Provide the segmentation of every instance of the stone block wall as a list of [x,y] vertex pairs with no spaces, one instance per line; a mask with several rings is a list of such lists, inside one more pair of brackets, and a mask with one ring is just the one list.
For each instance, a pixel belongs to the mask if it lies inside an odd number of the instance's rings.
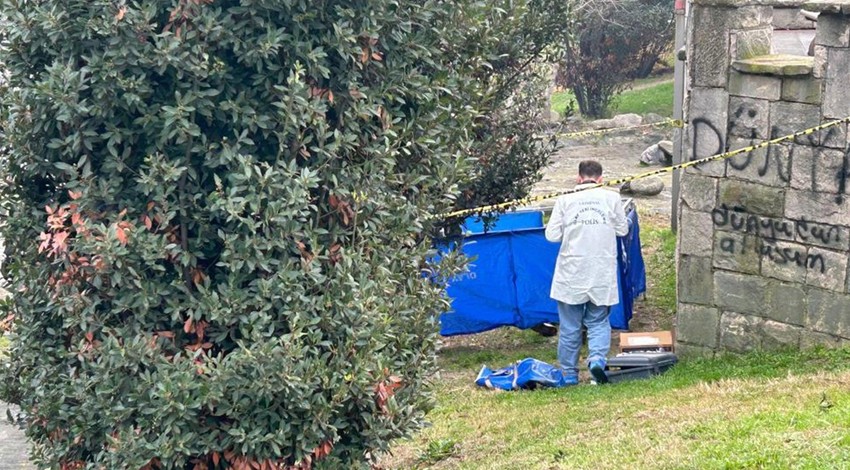
[[[850,345],[850,153],[846,123],[817,133],[726,160],[686,170],[682,173],[679,206],[677,347],[681,355],[709,355],[719,351],[744,352],[752,350],[824,345]],[[850,115],[850,8],[844,0],[816,0],[804,5],[807,10],[821,11],[815,39],[815,57],[769,56],[774,19],[774,5],[764,0],[694,0],[689,9],[687,122],[685,160],[692,160],[755,144]],[[787,20],[789,3],[776,5]]]

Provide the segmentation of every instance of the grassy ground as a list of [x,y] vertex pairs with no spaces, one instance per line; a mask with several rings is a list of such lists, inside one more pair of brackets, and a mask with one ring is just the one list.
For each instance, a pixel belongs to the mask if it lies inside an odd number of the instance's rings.
[[[445,339],[440,355],[442,374],[436,382],[437,407],[428,417],[432,425],[412,440],[397,443],[392,456],[383,463],[387,468],[482,469],[522,468],[561,469],[632,468],[641,469],[850,468],[850,351],[821,349],[803,352],[765,353],[686,361],[657,379],[605,386],[582,385],[566,389],[517,392],[494,392],[476,388],[472,383],[481,365],[502,366],[529,356],[554,363],[556,339],[513,329],[502,329],[478,335]],[[665,218],[642,217],[642,239],[650,284],[646,299],[637,303],[633,325],[669,327],[675,307],[674,236],[664,225]]]
[[[627,90],[614,99],[612,112],[616,114],[634,113],[639,114],[655,113],[665,117],[671,117],[673,110],[673,82],[666,79],[662,83],[652,82],[647,83],[645,87],[635,85],[635,90]],[[575,99],[571,92],[567,90],[553,94],[552,99],[552,109],[562,115],[570,102],[574,103]]]
[[647,271],[647,292],[644,299],[635,306],[637,312],[631,327],[639,331],[668,330],[673,329],[673,319],[676,309],[676,287],[675,254],[676,241],[675,234],[668,228],[669,216],[641,214],[641,244]]
[[[850,459],[850,351],[817,350],[800,353],[753,354],[748,356],[684,362],[660,378],[608,386],[584,385],[567,389],[500,393],[476,389],[471,383],[475,374],[466,358],[443,357],[444,377],[437,383],[438,405],[429,417],[433,425],[415,439],[400,444],[387,464],[392,468],[460,468],[479,469],[524,468],[643,468],[650,469],[727,468],[849,468]],[[522,349],[534,354],[535,340]],[[516,349],[504,355],[521,355]]]

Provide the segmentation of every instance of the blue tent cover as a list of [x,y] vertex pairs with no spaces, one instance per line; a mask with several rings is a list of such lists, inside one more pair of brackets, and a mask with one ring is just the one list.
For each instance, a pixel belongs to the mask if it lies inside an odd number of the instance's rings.
[[[544,323],[558,323],[557,303],[548,297],[559,246],[546,240],[544,234],[543,213],[537,210],[503,214],[486,233],[480,220],[471,217],[463,224],[468,233],[462,243],[462,251],[472,259],[468,271],[457,276],[448,284],[447,293],[452,300],[452,310],[441,315],[441,334],[445,336],[476,333],[504,326],[513,326],[524,329]],[[627,236],[618,238],[618,276],[621,303],[611,308],[610,321],[613,328],[627,331],[634,299],[646,290],[645,270],[641,250],[638,217],[635,209],[627,213],[633,228]]]

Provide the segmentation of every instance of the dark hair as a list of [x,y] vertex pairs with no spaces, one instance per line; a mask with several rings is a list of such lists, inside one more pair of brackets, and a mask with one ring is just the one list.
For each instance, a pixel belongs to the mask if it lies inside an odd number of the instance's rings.
[[601,177],[603,172],[602,165],[598,162],[594,160],[584,160],[579,165],[579,176],[583,178],[595,179]]

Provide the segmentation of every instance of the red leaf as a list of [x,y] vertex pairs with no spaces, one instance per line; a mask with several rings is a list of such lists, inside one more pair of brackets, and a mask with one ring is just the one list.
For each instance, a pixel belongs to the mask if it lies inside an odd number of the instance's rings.
[[184,324],[184,329],[183,327],[184,332],[188,334],[192,331],[193,322],[193,318],[190,316],[186,321]]
[[119,241],[121,245],[127,245],[128,241],[128,237],[125,231],[122,227],[116,227],[116,237]]
[[116,21],[121,21],[124,17],[126,13],[127,9],[126,6],[122,6],[118,11],[115,16]]
[[90,344],[93,340],[93,334],[92,332],[88,332],[84,334],[86,339]]
[[40,254],[50,248],[51,244],[52,235],[47,233],[43,232],[38,236],[41,241],[38,250]]
[[61,253],[67,251],[67,247],[66,240],[70,234],[65,231],[60,231],[53,236],[53,240],[52,244],[54,253]]
[[76,200],[82,197],[82,192],[77,192],[69,190],[69,192],[68,190],[69,196],[72,200]]
[[215,466],[218,466],[220,461],[220,455],[217,451],[212,453],[212,461]]

